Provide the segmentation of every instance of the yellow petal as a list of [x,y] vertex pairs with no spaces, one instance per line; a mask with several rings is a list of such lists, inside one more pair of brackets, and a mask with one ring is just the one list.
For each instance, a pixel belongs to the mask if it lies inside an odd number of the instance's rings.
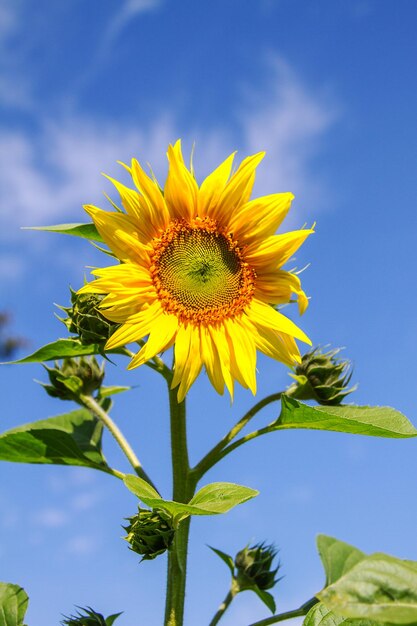
[[267,304],[255,299],[254,298],[245,310],[245,312],[250,320],[257,325],[263,327],[270,328],[289,335],[311,345],[311,341],[303,331],[299,328],[288,318],[283,315]]
[[253,242],[259,241],[275,234],[289,210],[294,196],[290,193],[279,193],[258,198],[244,204],[233,216],[230,222],[230,229],[238,241],[248,245]]
[[177,396],[178,402],[182,402],[201,370],[202,366],[200,344],[199,333],[198,328],[194,327],[190,324],[179,326],[175,344],[175,360],[174,375],[171,387],[174,388],[179,384]]
[[107,212],[91,205],[84,206],[86,211],[92,218],[100,234],[105,242],[118,258],[123,261],[129,260],[140,264],[148,262],[149,256],[148,250],[139,240],[138,230],[136,225],[128,215],[117,213]]
[[171,217],[175,219],[179,219],[183,218],[189,220],[196,215],[198,188],[196,181],[190,172],[186,167],[182,156],[180,139],[174,146],[170,145],[167,154],[169,162],[169,170],[167,180],[165,186],[165,199],[167,203]]
[[139,237],[142,243],[147,243],[155,234],[156,228],[148,218],[148,211],[146,207],[145,200],[139,195],[138,191],[131,189],[108,175],[104,174],[104,175],[116,188],[119,193],[123,207],[124,207],[128,215],[133,219],[138,231]]
[[235,370],[236,376],[242,386],[250,389],[255,396],[256,392],[256,349],[253,334],[248,333],[246,328],[237,320],[228,319],[225,321],[229,342],[230,353],[232,357],[232,369]]
[[136,159],[132,159],[132,163],[131,172],[134,183],[142,195],[141,198],[141,206],[142,212],[141,219],[145,228],[147,227],[150,233],[150,238],[156,236],[159,231],[163,230],[168,226],[170,219],[169,213],[162,193],[159,187],[144,171]]
[[233,215],[238,210],[240,206],[248,201],[253,187],[255,176],[255,171],[257,166],[264,156],[265,153],[262,152],[257,154],[250,156],[243,160],[237,171],[233,175],[222,192],[215,206],[210,208],[209,216],[213,219],[217,219],[221,224],[227,226]]
[[220,364],[222,375],[232,400],[233,402],[234,392],[234,381],[231,372],[231,361],[229,344],[223,324],[216,327],[210,326],[209,325],[208,330],[211,336],[213,343],[217,348]]
[[289,302],[293,293],[298,295],[298,305],[300,314],[304,313],[308,305],[308,300],[304,292],[301,287],[301,283],[297,275],[293,273],[281,270],[273,272],[265,273],[259,272],[257,277],[255,291],[255,297],[268,303],[275,304],[279,304]]
[[219,198],[224,189],[229,178],[235,154],[235,151],[209,175],[206,178],[201,185],[198,194],[198,214],[201,218],[207,216],[212,208],[216,206]]
[[158,316],[150,331],[149,337],[145,345],[132,360],[129,365],[129,369],[132,369],[141,365],[159,353],[165,351],[172,342],[178,328],[178,320],[176,316],[164,313]]
[[273,358],[291,367],[296,363],[301,362],[301,359],[298,347],[293,337],[269,328],[259,326],[255,327],[252,326],[254,334],[256,345],[259,350],[269,357]]
[[211,338],[210,334],[205,326],[201,325],[200,328],[200,335],[201,355],[203,363],[205,366],[209,379],[216,391],[222,396],[224,392],[224,380],[222,375],[220,361],[217,349]]
[[261,243],[254,243],[250,245],[245,253],[245,260],[254,266],[255,269],[262,268],[266,270],[268,266],[277,267],[281,267],[298,249],[309,235],[315,231],[311,229],[304,229],[269,237]]
[[126,323],[120,328],[115,331],[106,343],[105,348],[109,350],[130,343],[138,341],[149,333],[154,321],[157,316],[162,314],[162,310],[160,305],[157,301],[145,308],[135,316],[135,321],[131,323]]

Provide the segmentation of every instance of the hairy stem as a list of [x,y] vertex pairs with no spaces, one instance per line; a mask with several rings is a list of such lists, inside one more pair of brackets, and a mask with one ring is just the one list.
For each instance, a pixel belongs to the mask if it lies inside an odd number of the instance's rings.
[[232,579],[232,584],[230,589],[224,600],[217,611],[213,618],[209,624],[209,626],[215,626],[220,620],[230,605],[236,595],[239,591],[239,588],[235,580],[236,579]]
[[[178,403],[176,390],[169,389],[171,437],[173,484],[173,501],[187,503],[195,493],[196,481],[190,471],[187,444],[186,421],[186,406],[185,401]],[[190,522],[190,517],[180,523],[175,535],[174,541],[168,555],[167,590],[165,612],[165,626],[182,626],[184,613],[188,542]]]
[[221,441],[212,448],[195,467],[193,471],[201,478],[206,472],[226,455],[222,452],[226,448],[228,451],[232,446],[226,447],[261,409],[268,405],[281,399],[282,392],[278,392],[270,395],[261,400],[252,407],[235,425],[221,440]]
[[309,611],[318,601],[318,599],[314,597],[297,609],[285,612],[256,622],[251,624],[250,626],[268,626],[279,622],[297,617],[305,616]]
[[119,445],[138,476],[145,480],[156,489],[155,485],[153,483],[143,468],[139,460],[124,435],[116,424],[108,414],[92,396],[82,394],[80,396],[80,400],[84,406],[90,410],[106,427],[110,432]]

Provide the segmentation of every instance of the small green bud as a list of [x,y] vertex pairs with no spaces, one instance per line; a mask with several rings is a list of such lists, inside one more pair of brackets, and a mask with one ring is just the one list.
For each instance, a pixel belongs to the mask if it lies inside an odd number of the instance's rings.
[[59,398],[63,400],[73,400],[78,401],[80,394],[91,395],[100,388],[104,378],[104,363],[100,367],[95,357],[82,357],[78,358],[68,358],[64,359],[61,365],[55,361],[55,368],[50,368],[45,365],[44,366],[48,373],[49,379],[51,384],[43,384],[44,388],[50,396]]
[[78,615],[74,616],[64,617],[64,620],[61,622],[62,626],[107,626],[107,622],[102,614],[98,613],[89,607],[84,609],[80,607],[80,608],[83,613],[79,612],[78,611]]
[[272,588],[278,581],[275,577],[280,567],[279,562],[275,569],[272,569],[272,563],[277,554],[276,548],[272,545],[267,545],[264,543],[260,543],[253,546],[245,548],[237,553],[234,562],[237,572],[236,578],[241,592],[246,589],[251,589],[255,585],[261,590],[265,591]]
[[119,325],[105,318],[101,312],[99,306],[104,296],[97,294],[79,294],[71,289],[71,307],[60,307],[69,317],[60,320],[65,324],[69,332],[77,335],[83,345],[95,344],[104,345],[111,335]]
[[312,399],[323,405],[337,405],[341,403],[344,398],[356,389],[356,385],[347,390],[352,375],[351,366],[349,359],[344,361],[337,358],[340,348],[332,350],[326,353],[321,352],[320,348],[316,348],[302,356],[302,363],[295,367],[295,374],[290,376],[295,379],[296,383],[290,386],[286,393],[297,399],[306,400]]
[[172,521],[172,517],[160,509],[149,510],[138,507],[138,513],[128,519],[130,525],[124,528],[128,534],[125,538],[130,545],[130,549],[142,556],[142,560],[151,560],[170,549],[174,538],[175,532]]

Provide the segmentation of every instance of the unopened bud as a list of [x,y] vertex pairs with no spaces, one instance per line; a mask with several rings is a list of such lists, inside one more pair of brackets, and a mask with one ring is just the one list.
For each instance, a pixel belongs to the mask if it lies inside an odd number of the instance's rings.
[[296,383],[290,386],[286,393],[297,399],[305,400],[312,399],[323,405],[337,405],[341,403],[344,398],[356,389],[356,386],[352,386],[349,390],[347,387],[351,379],[352,374],[350,361],[338,359],[337,356],[340,352],[340,348],[332,350],[326,353],[321,352],[320,348],[315,349],[303,355],[301,364],[297,365],[295,369],[295,374],[290,376],[295,379]]
[[44,388],[50,396],[59,398],[63,400],[78,400],[81,394],[86,395],[91,395],[100,388],[104,378],[104,362],[101,367],[94,357],[82,357],[78,358],[67,358],[63,360],[62,365],[55,361],[55,368],[50,368],[45,365],[44,366],[48,373],[50,384],[43,384]]
[[275,569],[272,569],[272,563],[277,554],[276,548],[272,545],[267,545],[264,543],[259,543],[238,552],[235,558],[235,564],[237,572],[237,580],[241,591],[252,588],[254,584],[261,590],[267,590],[272,588],[278,581],[275,577],[280,567],[279,562]]
[[160,509],[147,510],[139,507],[136,515],[128,518],[129,524],[125,529],[127,533],[126,539],[130,545],[130,549],[142,556],[142,560],[150,560],[155,558],[170,548],[174,539],[175,531],[173,527],[171,516]]
[[69,332],[77,335],[83,345],[95,344],[104,345],[111,335],[119,325],[105,318],[101,312],[99,306],[104,296],[97,294],[79,294],[71,289],[71,307],[60,307],[69,317],[60,320],[66,325]]

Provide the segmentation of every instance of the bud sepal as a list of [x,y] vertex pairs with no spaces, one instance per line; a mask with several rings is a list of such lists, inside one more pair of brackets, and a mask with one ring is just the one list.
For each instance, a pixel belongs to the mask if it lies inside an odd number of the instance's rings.
[[82,395],[86,395],[90,396],[95,392],[100,390],[104,377],[104,363],[100,366],[94,357],[76,357],[72,358],[64,358],[61,364],[56,361],[53,368],[44,365],[49,377],[50,384],[41,383],[50,396],[64,400],[71,400],[79,402]]
[[316,348],[303,355],[301,363],[295,367],[295,373],[290,375],[296,382],[287,389],[286,394],[300,400],[314,400],[322,405],[339,405],[345,397],[354,391],[357,387],[356,385],[348,389],[352,374],[350,361],[337,358],[341,348],[334,349],[323,353],[320,348]]
[[142,556],[142,560],[151,560],[162,554],[171,548],[175,533],[174,522],[173,517],[166,512],[160,509],[145,509],[138,507],[138,513],[128,519],[130,525],[123,527],[127,534],[125,540],[130,544],[129,548],[133,551]]

